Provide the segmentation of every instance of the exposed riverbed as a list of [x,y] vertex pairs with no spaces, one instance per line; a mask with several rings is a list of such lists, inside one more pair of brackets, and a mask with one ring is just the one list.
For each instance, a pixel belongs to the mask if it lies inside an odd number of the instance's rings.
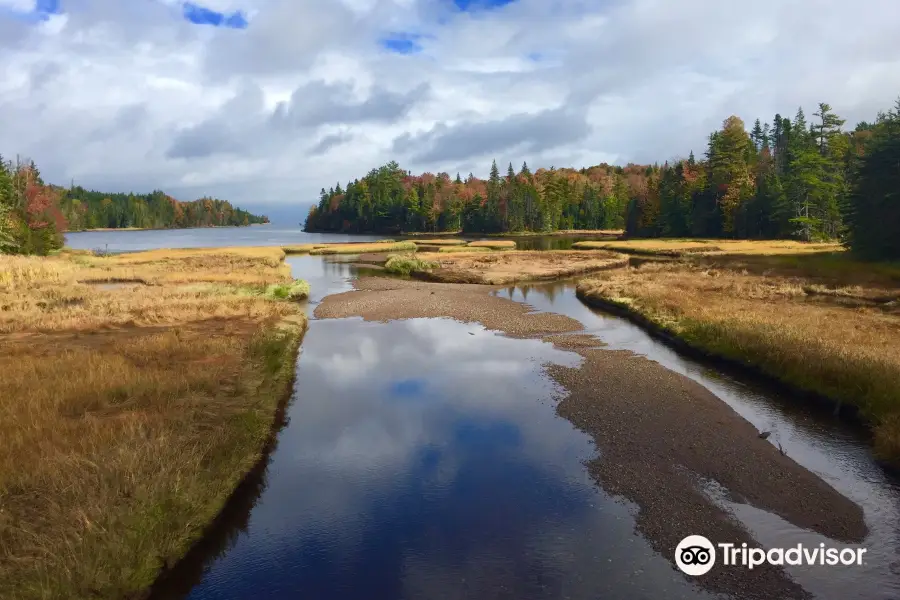
[[[766,389],[751,386],[682,358],[625,321],[593,312],[575,299],[573,286],[565,284],[514,287],[494,293],[516,304],[485,295],[477,304],[464,295],[484,292],[460,288],[459,296],[429,293],[427,283],[415,295],[381,296],[389,302],[380,316],[374,309],[382,290],[359,292],[352,310],[372,317],[312,319],[297,365],[297,387],[269,466],[219,535],[223,542],[185,565],[159,597],[205,598],[699,598],[711,596],[672,568],[669,556],[654,550],[660,538],[635,534],[637,505],[612,496],[597,485],[584,463],[597,464],[598,452],[590,436],[556,414],[559,400],[567,392],[547,372],[575,373],[586,360],[577,346],[597,344],[570,335],[583,327],[613,350],[630,350],[700,383],[759,429],[774,432],[766,444],[780,444],[789,456],[863,508],[868,534],[862,545],[869,549],[864,567],[796,569],[789,574],[808,592],[819,598],[900,598],[899,578],[890,567],[897,559],[900,490],[874,464],[860,431],[801,409]],[[734,514],[765,547],[827,540],[776,515],[723,497],[707,482],[711,502]],[[324,297],[350,290],[354,267],[313,257],[289,258],[295,275],[311,283],[310,308],[327,317],[345,310]],[[443,318],[387,319],[452,311],[440,302],[470,305],[472,313]],[[569,331],[565,344],[534,336]],[[523,318],[533,309],[557,314]],[[764,597],[765,590],[748,590],[745,597]],[[501,327],[511,314],[518,325]]]

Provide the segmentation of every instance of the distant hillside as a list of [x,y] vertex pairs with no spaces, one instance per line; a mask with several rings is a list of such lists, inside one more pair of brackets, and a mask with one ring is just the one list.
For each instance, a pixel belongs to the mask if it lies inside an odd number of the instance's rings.
[[257,215],[233,206],[228,201],[205,197],[197,200],[187,202],[179,201],[159,190],[146,194],[109,193],[87,190],[78,186],[68,189],[56,188],[60,195],[59,205],[70,231],[99,228],[178,228],[220,226],[243,226],[270,222],[267,217]]

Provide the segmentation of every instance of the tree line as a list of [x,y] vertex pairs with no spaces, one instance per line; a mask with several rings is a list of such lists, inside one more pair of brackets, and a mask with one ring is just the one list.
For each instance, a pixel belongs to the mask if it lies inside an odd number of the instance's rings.
[[206,197],[190,202],[179,201],[159,190],[146,194],[103,193],[72,185],[69,189],[45,183],[38,168],[33,161],[9,161],[0,156],[0,253],[47,254],[62,247],[64,241],[63,232],[99,228],[177,228],[219,226],[241,226],[268,222],[268,217],[255,215],[231,205],[228,201]]
[[494,162],[487,180],[472,176],[451,178],[448,173],[413,175],[391,162],[346,185],[322,190],[318,204],[311,208],[305,224],[306,231],[380,232],[461,231],[465,233],[546,232],[562,229],[623,229],[631,237],[687,237],[761,239],[840,240],[863,255],[875,258],[900,258],[900,100],[892,110],[879,113],[873,122],[861,122],[851,131],[843,131],[844,121],[822,102],[809,120],[801,107],[792,119],[777,114],[769,124],[757,119],[749,131],[741,119],[732,115],[709,138],[706,152],[699,161],[694,155],[662,164],[615,166],[605,164],[581,169],[538,169],[533,174],[525,163],[517,173],[510,164],[504,177]]

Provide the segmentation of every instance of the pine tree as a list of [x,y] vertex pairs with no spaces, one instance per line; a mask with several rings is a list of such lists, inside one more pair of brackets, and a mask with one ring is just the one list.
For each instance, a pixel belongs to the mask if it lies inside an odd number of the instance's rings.
[[864,156],[860,159],[852,192],[846,209],[847,231],[847,244],[850,249],[864,258],[879,260],[900,260],[900,179],[900,98],[895,109],[881,116],[873,131],[873,136]]

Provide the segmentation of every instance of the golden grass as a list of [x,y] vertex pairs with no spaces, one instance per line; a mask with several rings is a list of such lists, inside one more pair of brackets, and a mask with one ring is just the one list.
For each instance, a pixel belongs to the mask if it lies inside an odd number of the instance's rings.
[[[868,288],[857,285],[834,286],[816,283],[811,279],[767,272],[762,274],[692,262],[668,262],[607,272],[580,282],[577,295],[589,303],[612,304],[649,320],[691,345],[712,354],[748,364],[791,385],[859,408],[873,423],[876,449],[887,461],[900,462],[900,283],[894,288]],[[867,264],[856,263],[856,269],[867,270]]]
[[310,244],[303,244],[299,245],[284,246],[280,248],[288,255],[303,254],[307,254],[318,246],[322,245]]
[[425,238],[413,240],[414,243],[418,245],[435,246],[464,246],[468,243],[466,240],[458,238],[435,239],[431,238]]
[[487,247],[476,247],[465,245],[463,246],[445,246],[439,247],[438,252],[443,253],[469,253],[490,252],[497,251],[493,248]]
[[533,231],[508,232],[496,234],[487,234],[492,237],[529,237],[534,236],[543,237],[566,236],[600,235],[607,236],[619,236],[624,234],[624,230],[616,229],[618,230],[576,230],[557,230],[549,232]]
[[498,252],[455,253],[449,255],[442,252],[434,253],[419,253],[418,258],[429,263],[437,263],[437,268],[428,269],[428,278],[439,281],[499,285],[520,281],[533,281],[563,278],[599,270],[625,266],[628,260],[626,256],[610,253],[559,251],[506,251]]
[[635,239],[633,240],[598,241],[585,241],[573,243],[573,249],[586,250],[598,249],[620,252],[670,256],[739,254],[744,255],[772,255],[842,251],[843,247],[836,243],[808,243],[789,240],[725,240],[703,239]]
[[361,243],[339,243],[323,245],[318,245],[309,253],[313,255],[353,254],[387,252],[404,251],[416,251],[416,244],[410,241],[403,242],[383,242]]
[[[243,475],[258,461],[281,399],[289,392],[296,350],[306,322],[301,306],[275,300],[265,294],[268,285],[295,286],[275,251],[228,250],[159,251],[103,258],[65,252],[52,258],[0,257],[0,461],[0,598],[32,599],[137,597],[152,583],[162,566],[180,558],[220,509]],[[135,282],[122,286],[88,283],[118,281],[125,276]]]
[[[245,317],[257,320],[293,314],[296,309],[288,304],[274,303],[259,295],[271,284],[291,283],[290,269],[283,261],[284,254],[279,248],[229,248],[215,251],[211,249],[143,252],[102,257],[63,253],[52,258],[0,256],[0,334],[25,331],[90,330],[100,327],[135,325],[171,325],[209,318]],[[96,285],[111,282],[131,282],[136,285],[111,290]]]
[[516,248],[516,242],[511,240],[484,240],[467,243],[467,247],[474,248],[483,248],[503,250]]

